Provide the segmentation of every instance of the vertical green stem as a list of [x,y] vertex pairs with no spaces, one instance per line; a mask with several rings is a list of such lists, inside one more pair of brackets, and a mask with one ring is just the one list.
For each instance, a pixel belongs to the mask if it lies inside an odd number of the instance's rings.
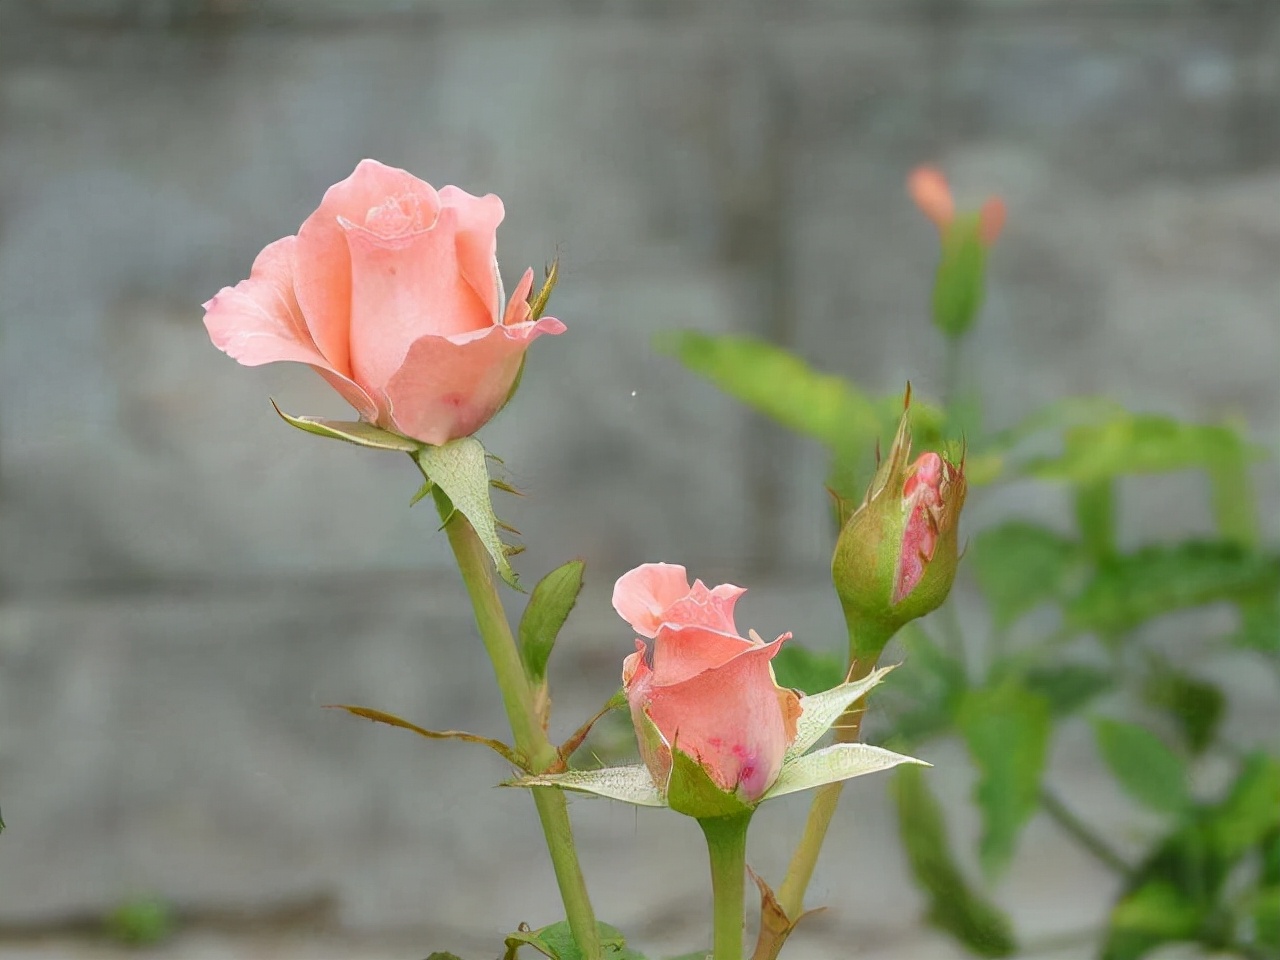
[[[801,838],[778,892],[778,901],[788,919],[795,921],[801,915],[806,891],[843,791],[843,781],[821,787],[815,793]],[[865,678],[875,667],[874,661],[858,657],[858,650],[881,650],[895,631],[874,623],[854,628],[854,618],[846,612],[850,646],[850,680]],[[835,725],[837,742],[853,743],[858,741],[865,704],[865,697],[852,705]]]
[[751,813],[740,816],[700,819],[699,823],[705,835],[709,851],[713,893],[713,960],[742,960],[745,916],[745,862],[746,840]]
[[[491,661],[517,749],[526,756],[536,771],[546,770],[559,758],[556,749],[549,741],[537,718],[533,698],[517,647],[493,578],[490,558],[469,521],[454,509],[437,487],[434,496],[442,518],[448,517],[445,529],[473,607],[476,624]],[[602,952],[598,929],[575,849],[564,794],[558,790],[534,789],[533,794],[571,931],[586,960],[601,960]]]
[[1223,536],[1247,548],[1257,548],[1259,533],[1258,512],[1249,470],[1249,453],[1244,440],[1237,437],[1236,442],[1222,449],[1208,467],[1212,488],[1212,503],[1215,519]]

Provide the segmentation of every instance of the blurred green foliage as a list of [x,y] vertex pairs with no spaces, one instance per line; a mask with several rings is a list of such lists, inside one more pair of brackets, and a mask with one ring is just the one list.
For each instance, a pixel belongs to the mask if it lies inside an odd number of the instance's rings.
[[[964,448],[970,488],[1031,481],[1062,487],[1074,509],[1071,527],[1050,527],[1035,516],[1016,517],[973,532],[964,565],[987,605],[987,636],[965,636],[943,610],[944,630],[911,623],[897,638],[905,660],[884,682],[870,726],[872,739],[909,753],[940,737],[964,743],[976,772],[973,799],[983,824],[970,871],[948,836],[946,808],[928,789],[927,773],[911,766],[896,773],[893,788],[906,860],[928,903],[926,919],[980,957],[1010,957],[1018,951],[1017,931],[985,886],[998,880],[1016,855],[1022,830],[1033,816],[1045,815],[1122,880],[1093,954],[1103,960],[1140,960],[1168,944],[1191,946],[1205,955],[1280,959],[1280,724],[1260,731],[1256,744],[1226,743],[1221,732],[1232,701],[1206,668],[1216,656],[1250,657],[1280,685],[1280,551],[1262,544],[1250,475],[1261,454],[1235,423],[1204,424],[1130,411],[1105,398],[1066,397],[997,432],[985,428],[975,399],[951,396],[950,404],[922,402],[917,395],[910,408],[919,449]],[[684,332],[662,338],[658,347],[751,408],[827,448],[830,490],[857,503],[870,479],[877,442],[888,437],[901,410],[901,393],[878,397],[849,380],[817,370],[782,348],[751,338]],[[1085,722],[1092,726],[1098,765],[1133,803],[1136,823],[1158,822],[1141,857],[1125,858],[1090,821],[1085,804],[1057,794],[1049,758],[1061,726]],[[1203,475],[1215,534],[1119,546],[1120,486],[1134,476],[1193,470]],[[937,317],[970,316],[984,286],[985,254],[946,249],[935,283],[935,319],[957,364],[968,323],[941,323]],[[793,642],[774,661],[780,683],[811,692],[843,680],[847,661],[832,651],[809,650]],[[1157,625],[1169,613],[1211,606],[1234,609],[1236,626],[1172,657]],[[1228,787],[1215,797],[1197,790],[1203,763],[1228,772]]]

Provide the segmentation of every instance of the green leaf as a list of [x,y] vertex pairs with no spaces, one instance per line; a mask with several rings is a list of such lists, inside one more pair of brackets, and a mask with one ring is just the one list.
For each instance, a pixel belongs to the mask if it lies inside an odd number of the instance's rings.
[[794,354],[759,339],[730,335],[711,336],[689,330],[661,336],[655,343],[657,351],[675,356],[689,369],[711,381],[718,388],[793,431],[812,437],[834,449],[856,444],[868,450],[882,427],[882,418],[874,401],[845,379],[816,371]]
[[1006,867],[1015,850],[1018,834],[1037,808],[1050,731],[1050,709],[1045,699],[1010,683],[1006,683],[994,688],[973,690],[964,697],[958,718],[969,752],[980,773],[974,796],[983,816],[983,832],[979,847],[980,862],[988,876],[994,876]]
[[174,908],[168,902],[152,897],[145,897],[126,902],[110,912],[105,921],[107,935],[118,942],[135,946],[155,945],[169,938],[177,929],[178,919]]
[[1122,897],[1111,913],[1108,933],[1101,955],[1103,960],[1137,960],[1163,944],[1195,939],[1207,919],[1205,910],[1167,881],[1155,879]]
[[592,770],[571,770],[564,772],[529,775],[507,782],[503,786],[535,788],[555,788],[585,793],[609,799],[617,800],[639,806],[662,807],[668,805],[645,765],[638,764]]
[[1252,552],[1232,542],[1193,542],[1151,547],[1104,562],[1078,596],[1068,604],[1068,618],[1078,628],[1106,633],[1131,629],[1147,620],[1177,610],[1223,601],[1244,599],[1280,587],[1280,561],[1274,556]]
[[1214,853],[1233,864],[1275,831],[1280,831],[1280,758],[1262,753],[1254,753],[1247,758],[1235,782],[1209,822],[1210,843]]
[[528,763],[518,752],[500,741],[477,735],[455,730],[439,731],[428,730],[388,713],[371,708],[349,705],[325,705],[327,709],[338,709],[371,721],[408,730],[428,739],[452,739],[484,745],[493,750],[513,765],[521,769],[528,769]]
[[429,955],[425,960],[462,960],[458,956],[450,952],[438,951]]
[[1049,666],[1036,667],[1028,671],[1022,678],[1023,685],[1033,693],[1043,698],[1048,703],[1052,716],[1065,717],[1075,712],[1098,696],[1110,690],[1116,683],[1110,671],[1097,667],[1068,662],[1060,662]]
[[889,769],[904,763],[932,766],[926,762],[878,747],[860,743],[838,743],[785,762],[777,780],[762,799],[766,800]]
[[1274,951],[1273,955],[1280,956],[1280,886],[1271,886],[1260,889],[1254,899],[1252,915],[1254,930],[1254,940],[1258,945]]
[[1083,553],[1095,564],[1109,560],[1116,552],[1116,495],[1114,479],[1100,479],[1076,484],[1072,492],[1072,505],[1075,518],[1080,534]]
[[1005,914],[971,888],[953,858],[941,807],[926,786],[921,768],[903,765],[894,777],[892,790],[896,804],[900,835],[913,876],[929,899],[927,922],[949,934],[977,956],[991,958],[1011,957],[1017,952],[1012,925]]
[[942,234],[942,253],[935,278],[933,297],[933,319],[939,330],[948,337],[961,337],[970,329],[981,307],[984,295],[984,283],[986,250],[981,238],[980,217],[976,214],[960,214]]
[[414,454],[424,445],[420,442],[382,429],[362,421],[344,421],[307,417],[295,417],[283,412],[273,399],[272,404],[279,416],[291,425],[301,430],[318,436],[335,439],[370,448]]
[[1177,726],[1184,742],[1193,755],[1201,754],[1214,740],[1226,706],[1225,697],[1219,687],[1167,667],[1159,667],[1147,678],[1142,691],[1145,702],[1169,715]]
[[447,497],[451,505],[471,524],[503,580],[515,589],[520,589],[519,581],[507,558],[507,551],[498,535],[498,524],[490,497],[490,481],[485,451],[481,443],[473,437],[464,437],[440,446],[424,446],[413,453],[414,458],[425,478]]
[[1187,773],[1182,760],[1150,731],[1131,723],[1099,718],[1094,724],[1097,743],[1102,757],[1121,786],[1133,799],[1153,810],[1165,813],[1178,813],[1186,810],[1191,802]]
[[807,694],[813,694],[839,685],[844,681],[847,668],[842,657],[832,654],[813,651],[794,641],[787,642],[772,662],[777,681],[780,686],[797,689]]
[[530,682],[537,686],[545,679],[548,661],[558,635],[573,608],[582,589],[585,564],[582,560],[572,560],[550,572],[534,588],[519,625],[521,653]]
[[1237,457],[1241,438],[1233,427],[1184,423],[1165,416],[1120,412],[1105,422],[1073,427],[1067,432],[1063,453],[1058,456],[1031,461],[1024,468],[1024,472],[1037,478],[1083,484],[1112,479],[1121,475],[1165,472],[1211,466],[1223,457]]
[[[515,960],[518,951],[525,946],[530,947],[552,960],[582,960],[583,955],[576,944],[567,921],[561,921],[536,930],[530,930],[525,925],[507,937],[505,943],[507,951],[502,960]],[[626,947],[624,938],[618,929],[600,921],[598,925],[604,957],[608,960],[645,960],[642,956]]]
[[1069,575],[1082,558],[1077,544],[1046,528],[1022,521],[1014,521],[981,531],[974,540],[973,561],[979,582],[992,607],[994,620],[998,627],[1006,627],[1040,603],[1062,597],[1066,590]]
[[1280,656],[1280,595],[1274,595],[1249,599],[1240,603],[1240,628],[1231,640],[1239,646],[1275,656]]

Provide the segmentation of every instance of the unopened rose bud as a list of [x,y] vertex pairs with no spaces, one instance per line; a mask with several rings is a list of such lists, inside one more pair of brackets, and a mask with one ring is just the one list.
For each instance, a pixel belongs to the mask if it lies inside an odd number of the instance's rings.
[[967,491],[963,468],[934,452],[924,453],[912,463],[909,413],[904,411],[893,445],[879,467],[863,502],[845,524],[838,539],[832,566],[833,578],[850,631],[851,659],[868,671],[875,663],[888,640],[901,626],[936,609],[946,599],[954,579],[958,556],[958,519]]
[[995,243],[1004,226],[1006,215],[1006,203],[999,197],[989,197],[977,212],[964,211],[957,213],[950,188],[942,172],[932,166],[921,166],[912,171],[907,182],[908,193],[924,214],[937,226],[942,244],[942,252],[935,281],[933,304],[934,322],[946,336],[961,337],[971,327],[982,304],[984,293],[986,251]]

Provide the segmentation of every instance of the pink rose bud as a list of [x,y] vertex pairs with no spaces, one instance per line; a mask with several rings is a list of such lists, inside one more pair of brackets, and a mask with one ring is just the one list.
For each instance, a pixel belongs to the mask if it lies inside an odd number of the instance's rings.
[[248,279],[224,289],[205,304],[205,325],[214,344],[245,366],[280,361],[308,363],[371,424],[435,446],[474,433],[500,409],[513,387],[528,345],[540,335],[562,333],[566,327],[556,318],[532,319],[528,301],[534,273],[527,270],[506,305],[496,259],[496,230],[505,213],[501,200],[493,194],[477,198],[452,185],[438,190],[402,170],[364,159],[350,177],[330,188],[316,211],[302,225],[297,234],[273,242],[258,255]]
[[770,662],[790,633],[767,644],[753,634],[749,640],[739,635],[734,624],[734,605],[745,590],[728,584],[709,589],[699,579],[690,587],[684,566],[653,562],[632,570],[618,579],[613,596],[614,609],[645,639],[636,639],[637,651],[623,662],[623,682],[644,761],[660,790],[665,792],[672,768],[672,747],[694,760],[718,789],[747,805],[754,805],[776,781],[787,749],[795,739],[801,708],[796,692],[777,686]]
[[933,290],[933,315],[935,324],[946,336],[961,337],[970,329],[978,314],[984,298],[986,253],[1002,231],[1006,217],[1005,202],[998,197],[988,198],[977,212],[957,213],[951,191],[943,174],[934,167],[922,166],[911,172],[907,182],[908,192],[919,208],[938,227],[942,249]]
[[847,520],[838,539],[832,566],[833,578],[850,629],[851,657],[865,671],[873,667],[885,643],[903,625],[936,609],[946,598],[954,580],[958,557],[958,521],[967,490],[962,463],[957,466],[935,452],[923,453],[912,463],[909,414],[904,411],[893,445],[878,469],[864,501]]

